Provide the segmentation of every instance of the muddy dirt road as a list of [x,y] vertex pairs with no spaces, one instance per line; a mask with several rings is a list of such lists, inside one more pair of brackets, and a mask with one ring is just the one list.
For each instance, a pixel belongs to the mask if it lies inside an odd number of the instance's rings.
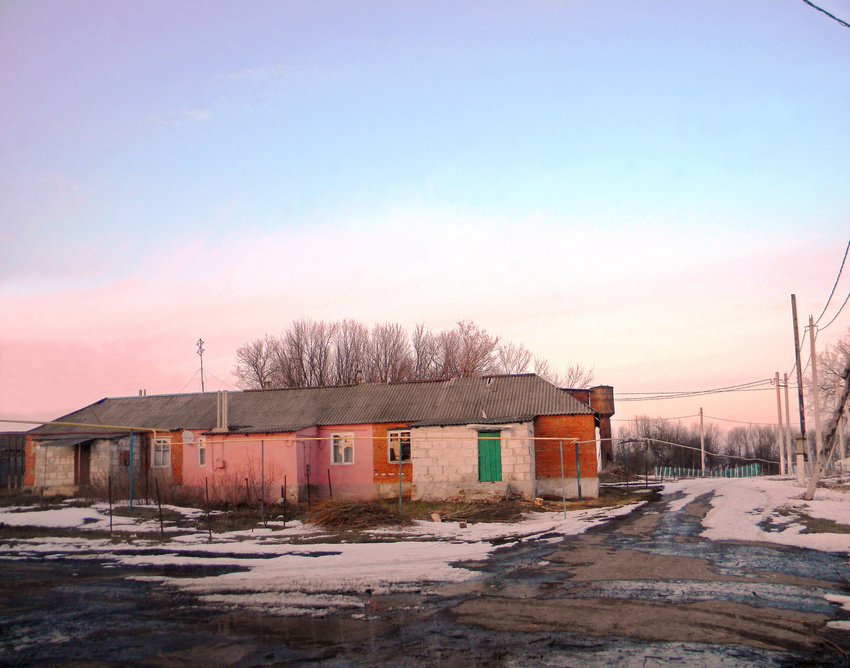
[[672,496],[659,497],[633,513],[559,543],[538,539],[499,549],[487,562],[463,564],[482,572],[480,580],[442,587],[437,593],[364,597],[365,608],[354,614],[285,618],[199,606],[192,598],[131,576],[155,574],[151,569],[133,572],[102,562],[77,560],[3,561],[0,589],[0,659],[10,665],[184,666],[345,665],[546,666],[622,665],[755,666],[848,665],[850,634],[827,629],[826,622],[850,616],[824,597],[828,594],[847,594],[850,569],[841,555],[763,544],[713,542],[700,538],[701,521],[713,501],[708,494],[675,511],[669,509]]

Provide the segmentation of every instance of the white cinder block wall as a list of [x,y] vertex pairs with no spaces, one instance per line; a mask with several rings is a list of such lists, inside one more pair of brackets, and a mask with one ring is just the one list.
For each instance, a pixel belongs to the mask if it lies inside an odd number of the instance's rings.
[[73,486],[75,478],[75,467],[74,446],[36,446],[35,451],[35,487],[46,488]]
[[[38,488],[53,489],[63,489],[73,487],[75,483],[75,451],[79,446],[62,446],[40,445],[35,448],[34,486]],[[130,453],[130,439],[129,436],[116,439],[97,439],[90,444],[90,480],[94,482],[104,481],[108,475],[129,475],[130,466],[126,465],[122,453]],[[142,463],[142,450],[145,446],[140,438],[136,437],[134,441],[133,454],[134,469],[139,470]]]
[[[510,494],[519,494],[532,499],[536,494],[534,469],[533,424],[529,422],[498,425],[476,428],[469,426],[423,427],[411,429],[413,499],[432,500],[500,498]],[[500,431],[502,481],[479,482],[478,453],[478,430]]]

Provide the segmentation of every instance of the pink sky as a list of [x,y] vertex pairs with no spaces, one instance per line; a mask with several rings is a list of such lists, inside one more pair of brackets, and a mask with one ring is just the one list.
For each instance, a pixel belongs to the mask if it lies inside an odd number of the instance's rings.
[[[466,318],[506,340],[521,342],[560,369],[573,361],[596,368],[596,383],[613,385],[616,392],[692,391],[737,385],[791,371],[793,360],[790,290],[797,290],[800,319],[820,313],[842,258],[837,239],[821,237],[807,247],[723,252],[723,248],[682,249],[682,257],[671,269],[662,264],[631,282],[628,244],[609,243],[610,271],[593,273],[593,260],[562,276],[553,251],[537,253],[543,261],[535,265],[532,250],[509,251],[535,235],[518,226],[490,236],[496,246],[507,249],[500,274],[490,277],[485,269],[469,266],[466,254],[423,246],[423,256],[405,263],[405,276],[396,282],[391,267],[365,266],[354,271],[344,263],[317,276],[308,252],[318,243],[319,233],[201,245],[188,249],[167,249],[155,262],[137,265],[132,275],[119,280],[25,294],[2,294],[2,310],[7,316],[0,341],[0,417],[7,419],[51,419],[104,397],[200,390],[198,338],[205,340],[205,389],[234,389],[235,349],[251,339],[282,332],[294,318],[332,319],[355,318],[369,325],[390,320],[411,329],[420,320],[436,331]],[[672,417],[695,415],[701,406],[710,417],[772,423],[777,416],[773,391],[712,395],[672,401],[618,402],[616,418],[626,419],[638,414]],[[387,256],[406,232],[385,235],[348,233],[320,246],[334,256],[366,257],[371,250]],[[844,313],[818,337],[819,345],[827,345],[846,333],[850,313]],[[263,266],[259,251],[291,260]],[[569,276],[592,272],[592,281],[580,278],[572,285]],[[798,270],[785,271],[797,259]]]
[[[821,312],[836,278],[850,229],[846,28],[799,1],[769,6],[725,0],[693,6],[655,0],[637,10],[631,1],[529,5],[506,0],[483,4],[313,3],[129,3],[91,0],[72,4],[14,3],[0,4],[0,193],[0,419],[52,419],[107,396],[201,390],[196,340],[204,338],[207,390],[232,387],[235,349],[250,340],[281,333],[295,319],[400,323],[410,331],[420,321],[437,332],[467,319],[506,341],[521,343],[560,370],[574,362],[596,369],[596,381],[623,393],[703,390],[767,379],[794,366],[789,295],[796,292],[801,320]],[[774,421],[776,401],[770,391],[653,402],[619,402],[616,417],[693,415],[700,409],[725,420]],[[835,343],[850,327],[849,308],[817,336],[821,346]],[[845,271],[821,326],[835,315],[850,289]],[[841,16],[847,7],[830,0],[824,8]]]

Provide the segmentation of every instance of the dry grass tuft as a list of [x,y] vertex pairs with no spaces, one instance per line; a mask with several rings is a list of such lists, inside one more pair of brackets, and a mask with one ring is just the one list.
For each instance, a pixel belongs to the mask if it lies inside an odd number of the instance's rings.
[[410,518],[400,515],[397,508],[385,502],[380,501],[336,502],[329,501],[315,505],[307,515],[307,522],[318,525],[327,529],[338,530],[342,529],[358,531],[388,526],[408,525],[412,523]]
[[529,510],[529,505],[515,501],[502,501],[498,502],[475,502],[457,503],[443,506],[437,510],[443,520],[451,522],[456,521],[463,521],[471,523],[480,522],[512,522],[521,520]]

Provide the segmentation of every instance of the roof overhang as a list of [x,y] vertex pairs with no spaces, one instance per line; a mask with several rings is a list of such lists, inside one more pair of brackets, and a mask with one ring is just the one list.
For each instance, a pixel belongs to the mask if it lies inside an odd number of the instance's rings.
[[488,419],[479,418],[472,420],[468,419],[456,419],[426,420],[414,422],[410,424],[411,428],[431,427],[436,426],[467,426],[474,429],[481,428],[478,430],[495,430],[499,427],[506,429],[515,424],[529,422],[533,421],[535,416],[511,416]]
[[54,447],[71,446],[84,444],[99,440],[108,440],[129,435],[129,432],[121,432],[119,433],[110,433],[78,435],[65,435],[57,436],[53,435],[49,436],[45,435],[44,437],[34,436],[33,439],[38,445]]

